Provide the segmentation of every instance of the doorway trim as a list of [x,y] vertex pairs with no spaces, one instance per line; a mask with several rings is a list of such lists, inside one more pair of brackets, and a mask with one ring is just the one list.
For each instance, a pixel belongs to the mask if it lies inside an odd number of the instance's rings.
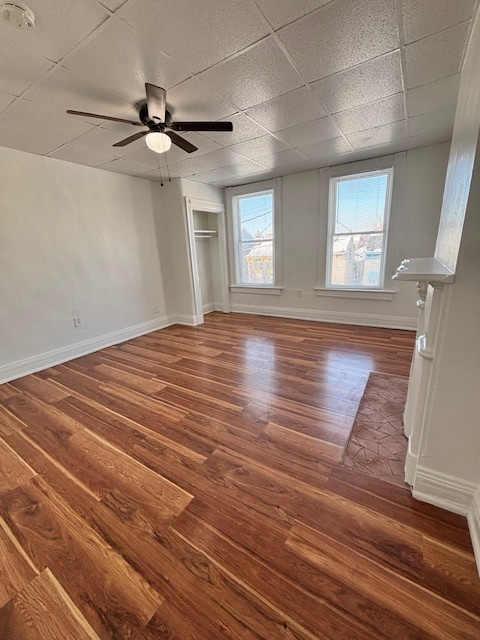
[[187,230],[189,251],[189,259],[193,298],[194,318],[194,325],[203,324],[204,318],[201,296],[200,280],[198,266],[194,224],[194,212],[198,211],[217,214],[217,221],[220,263],[221,306],[224,313],[230,313],[230,307],[228,281],[228,271],[226,247],[226,234],[225,205],[220,203],[202,200],[185,196],[185,203]]

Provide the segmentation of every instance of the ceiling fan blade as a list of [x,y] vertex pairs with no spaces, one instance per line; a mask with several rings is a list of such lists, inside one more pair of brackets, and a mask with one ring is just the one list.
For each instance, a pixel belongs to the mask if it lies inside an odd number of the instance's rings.
[[67,110],[68,115],[69,114],[101,119],[110,121],[117,122],[139,126],[144,126],[142,123],[130,120],[113,117],[86,112],[73,110]]
[[148,129],[147,131],[138,132],[138,133],[132,135],[121,141],[114,144],[113,147],[123,147],[145,136],[149,133]]
[[233,131],[233,122],[173,122],[168,126],[172,129],[176,131],[222,131],[228,132]]
[[147,100],[147,108],[149,117],[157,123],[165,123],[166,101],[166,90],[153,84],[146,83],[145,85]]
[[191,153],[199,149],[198,148],[183,138],[172,131],[165,131],[165,133],[172,141],[176,145],[181,148],[188,153]]

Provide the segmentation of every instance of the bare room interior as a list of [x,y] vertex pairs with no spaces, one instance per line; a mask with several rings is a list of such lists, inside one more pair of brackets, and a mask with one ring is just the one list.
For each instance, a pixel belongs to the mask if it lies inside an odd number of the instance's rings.
[[480,154],[480,0],[28,0],[0,2],[0,640],[480,640]]

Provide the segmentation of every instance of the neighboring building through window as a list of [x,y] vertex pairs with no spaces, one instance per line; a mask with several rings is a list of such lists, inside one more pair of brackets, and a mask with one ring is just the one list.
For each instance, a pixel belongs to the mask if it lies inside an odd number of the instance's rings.
[[259,192],[234,196],[232,201],[235,225],[235,240],[236,282],[240,285],[260,285],[273,286],[275,281],[274,212],[274,189],[270,189]]
[[358,174],[330,178],[329,209],[329,232],[327,258],[326,288],[381,289],[384,284],[384,277],[388,222],[390,212],[393,172],[392,168]]

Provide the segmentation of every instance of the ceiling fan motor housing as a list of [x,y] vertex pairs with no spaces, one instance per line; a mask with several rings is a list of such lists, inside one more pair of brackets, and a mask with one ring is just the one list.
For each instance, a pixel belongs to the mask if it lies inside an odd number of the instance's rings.
[[164,128],[169,126],[172,121],[171,113],[167,110],[165,113],[165,122],[161,123],[158,123],[151,119],[148,113],[147,104],[145,103],[141,108],[139,112],[139,118],[142,123],[150,128],[156,128],[155,130],[163,131]]

